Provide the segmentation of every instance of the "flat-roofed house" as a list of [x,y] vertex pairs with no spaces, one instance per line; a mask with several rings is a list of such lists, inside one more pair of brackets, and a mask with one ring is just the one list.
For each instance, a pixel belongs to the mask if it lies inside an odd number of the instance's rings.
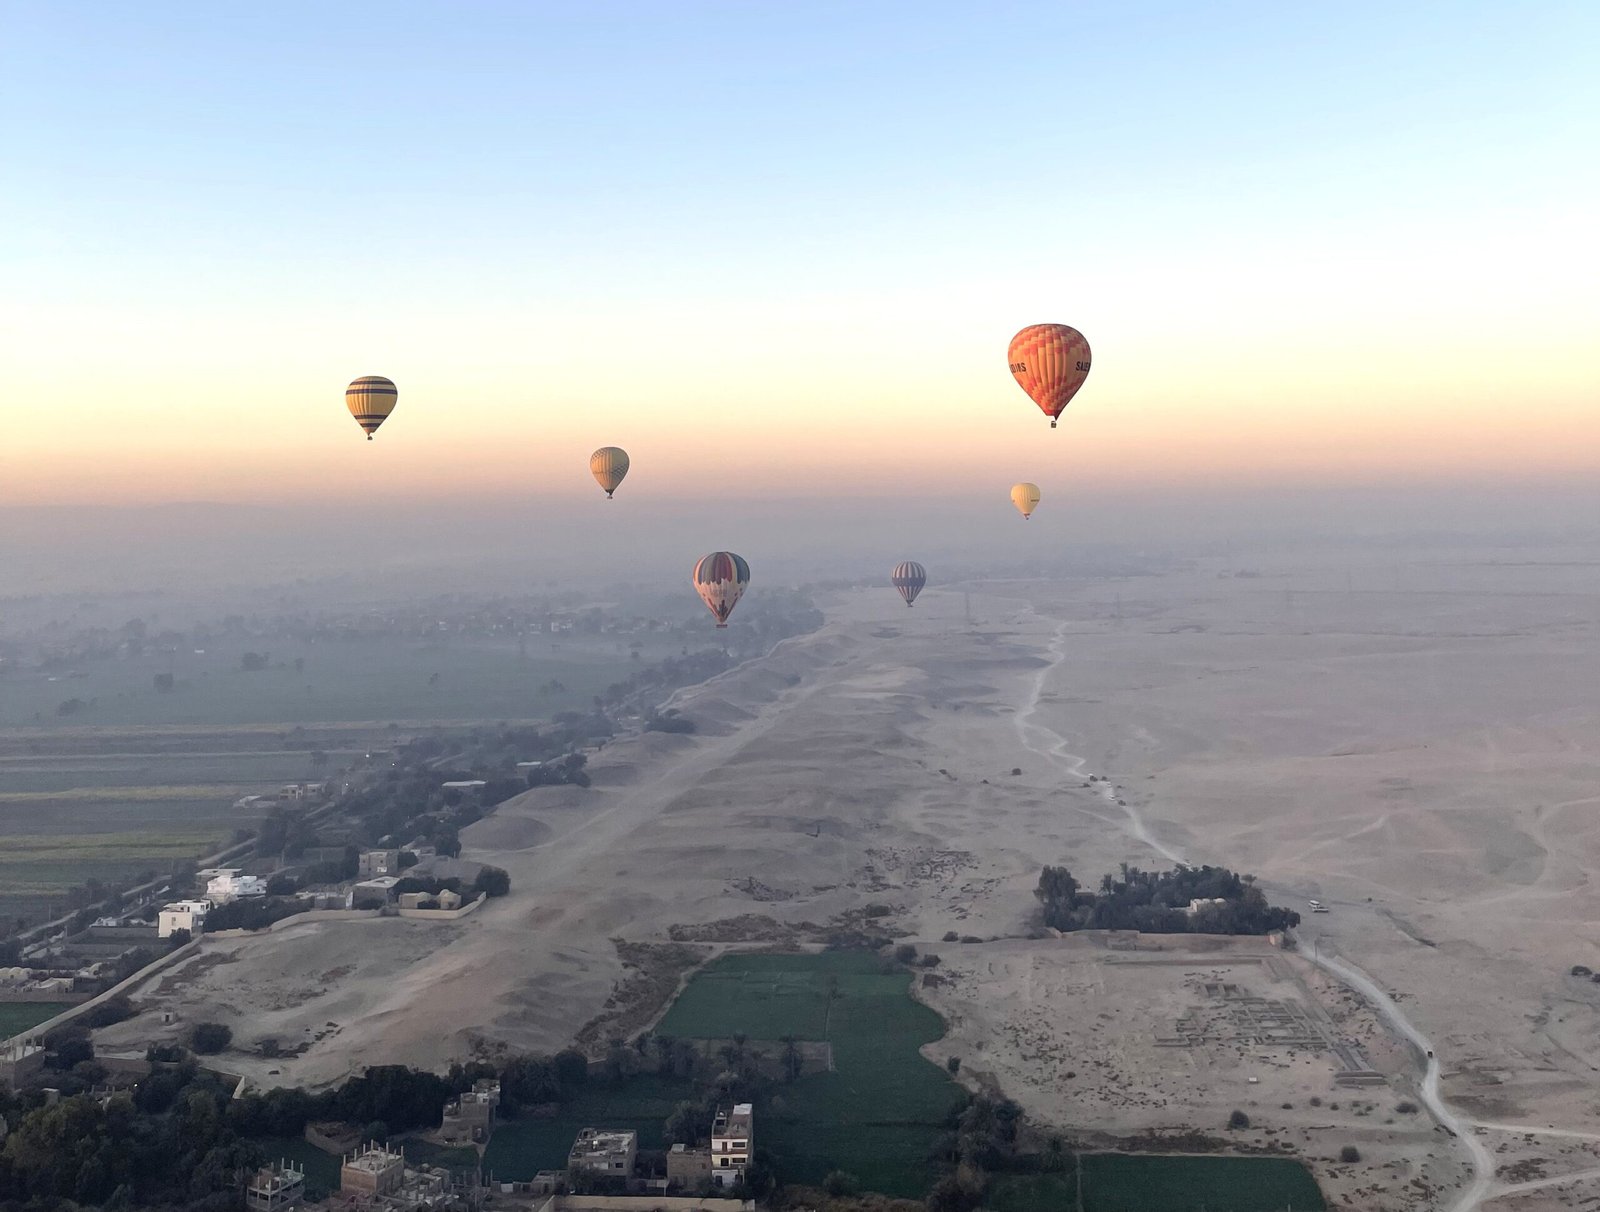
[[741,1182],[753,1154],[753,1104],[740,1102],[727,1111],[719,1108],[713,1124],[711,1144],[712,1179],[719,1186],[730,1186]]

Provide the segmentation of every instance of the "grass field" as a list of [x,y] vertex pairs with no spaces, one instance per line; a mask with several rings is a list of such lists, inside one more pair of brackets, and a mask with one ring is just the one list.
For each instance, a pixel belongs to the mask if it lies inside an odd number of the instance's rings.
[[0,1002],[0,1041],[27,1031],[69,1008],[71,1003],[25,1002]]
[[[1095,1154],[1082,1157],[1082,1212],[1145,1212],[1150,1209],[1175,1212],[1319,1212],[1327,1207],[1314,1179],[1301,1163],[1283,1158],[1168,1156],[1137,1154]],[[984,1203],[995,1212],[1076,1212],[1077,1178],[1071,1171],[1060,1175],[1012,1175],[996,1178]]]
[[[629,655],[632,638],[567,633],[529,638],[524,648],[514,640],[366,638],[323,642],[218,639],[203,650],[99,660],[67,673],[8,677],[0,704],[0,727],[71,725],[107,726],[197,724],[213,726],[402,720],[483,720],[540,718],[588,705],[594,694],[644,665],[677,653],[682,645],[669,637],[641,635],[638,662]],[[268,657],[269,668],[246,673],[240,665],[246,650]],[[171,673],[175,689],[165,693],[155,690],[155,676]],[[57,715],[60,705],[75,698],[88,705],[68,716]],[[554,680],[565,688],[545,693],[540,688]]]
[[640,1148],[657,1149],[662,1147],[662,1126],[678,1102],[695,1097],[692,1083],[653,1076],[636,1077],[621,1089],[597,1085],[584,1090],[579,1097],[564,1105],[559,1116],[546,1119],[525,1118],[501,1123],[485,1149],[484,1170],[498,1180],[530,1180],[539,1170],[564,1168],[569,1150],[580,1128],[601,1127],[638,1131]]
[[94,878],[106,883],[123,882],[144,871],[169,872],[175,863],[197,857],[228,841],[235,829],[257,825],[258,814],[240,813],[232,807],[239,797],[312,776],[307,752],[267,752],[79,755],[45,753],[0,758],[0,920],[41,917],[60,906],[65,890]]
[[306,1175],[307,1197],[312,1198],[339,1191],[341,1163],[340,1159],[312,1145],[302,1137],[256,1139],[255,1143],[259,1145],[269,1163],[276,1163],[282,1160],[293,1162],[304,1170]]
[[659,1026],[659,1033],[687,1038],[725,1039],[737,1033],[771,1044],[787,1034],[831,1043],[836,1071],[804,1078],[780,1088],[781,1108],[758,1108],[762,1148],[771,1150],[785,1181],[816,1183],[835,1168],[855,1174],[868,1189],[914,1198],[924,1196],[933,1178],[926,1157],[951,1109],[961,1102],[964,1094],[942,1069],[923,1058],[917,1049],[944,1034],[939,1016],[909,996],[910,976],[903,970],[886,970],[880,957],[859,953],[725,956],[696,975]]

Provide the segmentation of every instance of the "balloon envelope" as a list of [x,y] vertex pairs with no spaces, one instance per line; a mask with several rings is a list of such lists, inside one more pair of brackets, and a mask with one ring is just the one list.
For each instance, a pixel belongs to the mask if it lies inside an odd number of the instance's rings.
[[909,608],[926,584],[926,571],[920,563],[908,561],[896,565],[891,576],[891,582],[905,601]]
[[1084,336],[1074,328],[1060,324],[1036,324],[1023,329],[1013,337],[1008,350],[1009,367],[1017,382],[1051,420],[1051,427],[1086,380],[1091,364],[1090,348]]
[[355,380],[347,387],[346,396],[347,407],[370,440],[375,432],[393,411],[397,401],[397,388],[390,379],[380,376],[365,376]]
[[1027,482],[1015,484],[1011,490],[1011,501],[1025,519],[1029,518],[1039,502],[1041,494],[1037,485]]
[[730,552],[718,551],[704,556],[695,564],[691,579],[696,591],[716,619],[718,628],[726,628],[728,618],[747,586],[750,578],[749,566],[743,558]]
[[630,462],[627,453],[620,448],[607,446],[595,451],[590,460],[591,473],[610,498],[629,470]]

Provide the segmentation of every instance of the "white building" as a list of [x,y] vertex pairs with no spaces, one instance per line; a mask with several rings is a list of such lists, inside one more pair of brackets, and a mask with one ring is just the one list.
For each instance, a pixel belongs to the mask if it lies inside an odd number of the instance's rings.
[[184,930],[195,936],[203,932],[206,915],[211,906],[208,901],[182,901],[170,903],[160,910],[158,918],[158,938],[170,938],[175,931]]
[[266,895],[266,883],[259,877],[242,875],[239,869],[218,869],[206,885],[206,898],[212,902],[220,905],[239,898],[259,897]]
[[1197,898],[1191,900],[1185,912],[1189,916],[1193,916],[1205,910],[1224,907],[1229,903],[1225,898]]
[[753,1104],[741,1103],[733,1106],[730,1112],[719,1108],[714,1121],[711,1139],[712,1181],[720,1188],[740,1183],[753,1154]]

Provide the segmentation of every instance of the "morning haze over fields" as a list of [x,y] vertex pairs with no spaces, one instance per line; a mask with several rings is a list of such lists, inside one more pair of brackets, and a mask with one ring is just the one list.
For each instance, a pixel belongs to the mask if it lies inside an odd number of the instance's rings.
[[1275,5],[941,4],[10,5],[0,49],[6,92],[0,440],[0,1212],[99,1207],[224,1212],[343,1207],[571,1212],[1056,1212],[1543,1212],[1600,1199],[1600,432],[1597,11],[1550,1],[1513,12],[1478,4],[1286,9]]

